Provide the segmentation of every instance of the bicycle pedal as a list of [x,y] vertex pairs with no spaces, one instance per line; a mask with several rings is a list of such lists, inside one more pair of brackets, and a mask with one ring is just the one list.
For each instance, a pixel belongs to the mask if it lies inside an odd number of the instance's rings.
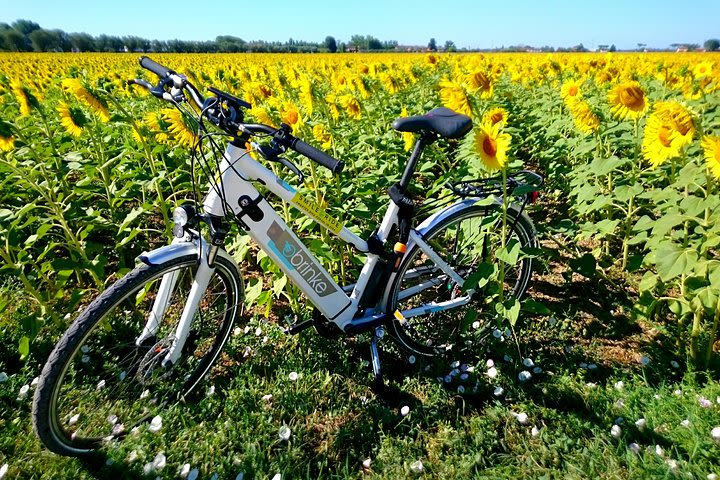
[[284,333],[291,335],[295,335],[313,326],[313,320],[307,320],[294,324],[284,330]]

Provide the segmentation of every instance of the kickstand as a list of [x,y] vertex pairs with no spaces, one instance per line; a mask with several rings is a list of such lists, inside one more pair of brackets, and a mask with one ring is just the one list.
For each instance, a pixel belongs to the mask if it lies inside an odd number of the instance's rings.
[[371,358],[374,376],[373,383],[373,388],[379,392],[383,391],[385,386],[382,374],[381,369],[378,345],[378,341],[384,337],[385,331],[383,327],[379,326],[375,330],[375,334],[372,339],[370,347],[371,351]]

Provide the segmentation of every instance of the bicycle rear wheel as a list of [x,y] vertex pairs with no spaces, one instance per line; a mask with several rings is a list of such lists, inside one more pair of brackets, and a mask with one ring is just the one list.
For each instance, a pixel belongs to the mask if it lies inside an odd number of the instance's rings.
[[[54,348],[40,376],[33,404],[33,419],[36,433],[49,450],[62,455],[77,456],[89,453],[101,446],[104,440],[121,439],[133,428],[148,422],[165,408],[181,400],[195,389],[210,369],[228,338],[234,320],[239,313],[243,292],[242,282],[236,265],[222,255],[217,255],[214,272],[194,318],[180,358],[175,364],[167,367],[161,364],[171,344],[197,268],[197,255],[187,255],[159,265],[141,265],[104,292],[84,310]],[[176,280],[160,325],[154,335],[138,344],[164,277]]]
[[[460,301],[464,294],[459,286],[436,266],[416,245],[408,253],[399,267],[389,295],[388,312],[423,312],[409,317],[404,323],[392,319],[388,323],[388,330],[403,348],[413,353],[426,356],[439,355],[462,347],[463,324],[468,310],[478,310],[481,306],[478,301],[482,296],[482,289],[478,288],[471,299],[458,307],[432,313],[443,302]],[[480,207],[474,206],[453,214],[427,232],[424,239],[438,255],[465,279],[484,265],[499,264],[494,252],[501,243],[502,211],[499,206]],[[538,247],[535,230],[528,216],[509,206],[506,219],[508,245],[517,241],[522,249]],[[513,265],[505,265],[504,295],[519,298],[526,292],[532,274],[532,258],[521,258]]]

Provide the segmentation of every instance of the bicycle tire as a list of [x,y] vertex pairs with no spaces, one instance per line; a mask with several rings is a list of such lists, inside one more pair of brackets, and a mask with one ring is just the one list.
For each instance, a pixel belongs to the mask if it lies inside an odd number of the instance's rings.
[[[163,409],[186,398],[197,386],[210,369],[227,341],[234,321],[240,312],[243,295],[243,284],[236,265],[221,254],[216,257],[215,270],[195,316],[180,359],[168,369],[161,366],[161,351],[171,342],[186,296],[183,290],[191,285],[198,261],[196,255],[186,255],[158,265],[141,265],[111,286],[92,302],[77,318],[55,346],[40,375],[33,403],[33,421],[35,432],[48,449],[61,455],[76,456],[92,453],[108,439],[122,439],[133,427],[143,425]],[[146,323],[146,315],[163,276],[177,271],[177,280],[164,317],[154,337],[138,346],[135,342]]]
[[[480,263],[498,262],[491,255],[491,251],[500,241],[499,234],[491,227],[498,226],[501,220],[501,206],[473,206],[453,214],[429,230],[423,237],[440,256],[464,278],[471,274],[474,266]],[[476,308],[476,302],[483,293],[477,289],[469,304],[460,307],[410,318],[405,323],[392,319],[387,322],[388,331],[402,348],[414,354],[430,357],[443,354],[454,349],[457,342],[461,341],[461,332],[466,310]],[[418,295],[398,301],[399,292],[428,279],[432,274],[437,278],[443,278],[442,272],[430,272],[426,278],[419,274],[411,280],[408,271],[422,271],[421,267],[410,267],[417,264],[434,264],[421,254],[419,247],[414,246],[403,259],[389,292],[387,312],[403,311],[438,300],[447,300],[456,295],[461,295],[459,287],[448,279],[443,280],[441,284],[421,291]],[[516,238],[522,248],[536,248],[538,244],[535,229],[529,217],[511,205],[507,210],[508,242]],[[532,274],[533,258],[523,257],[506,274],[504,287],[509,296],[521,298],[527,290]],[[476,256],[466,268],[460,268],[458,263],[466,257],[459,258],[461,251],[451,252],[448,248],[448,233],[452,233],[453,226],[455,237],[451,247],[456,250],[463,231]],[[469,236],[468,230],[479,228],[478,236]],[[479,252],[475,249],[479,241],[484,245]]]

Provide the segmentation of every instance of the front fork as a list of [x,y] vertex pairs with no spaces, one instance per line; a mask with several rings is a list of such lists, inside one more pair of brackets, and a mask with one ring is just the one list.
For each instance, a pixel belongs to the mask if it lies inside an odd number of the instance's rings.
[[[225,231],[218,223],[210,222],[211,241],[209,246],[201,237],[197,239],[200,252],[197,271],[186,302],[170,346],[167,351],[162,362],[162,367],[170,367],[176,363],[180,357],[194,318],[198,310],[199,306],[215,270],[215,260],[220,247],[224,243]],[[162,322],[177,283],[179,271],[175,270],[164,275],[161,281],[156,297],[142,333],[136,340],[136,345],[139,346],[149,338],[155,336]],[[190,233],[188,232],[181,238],[174,238],[173,244],[190,241]]]

